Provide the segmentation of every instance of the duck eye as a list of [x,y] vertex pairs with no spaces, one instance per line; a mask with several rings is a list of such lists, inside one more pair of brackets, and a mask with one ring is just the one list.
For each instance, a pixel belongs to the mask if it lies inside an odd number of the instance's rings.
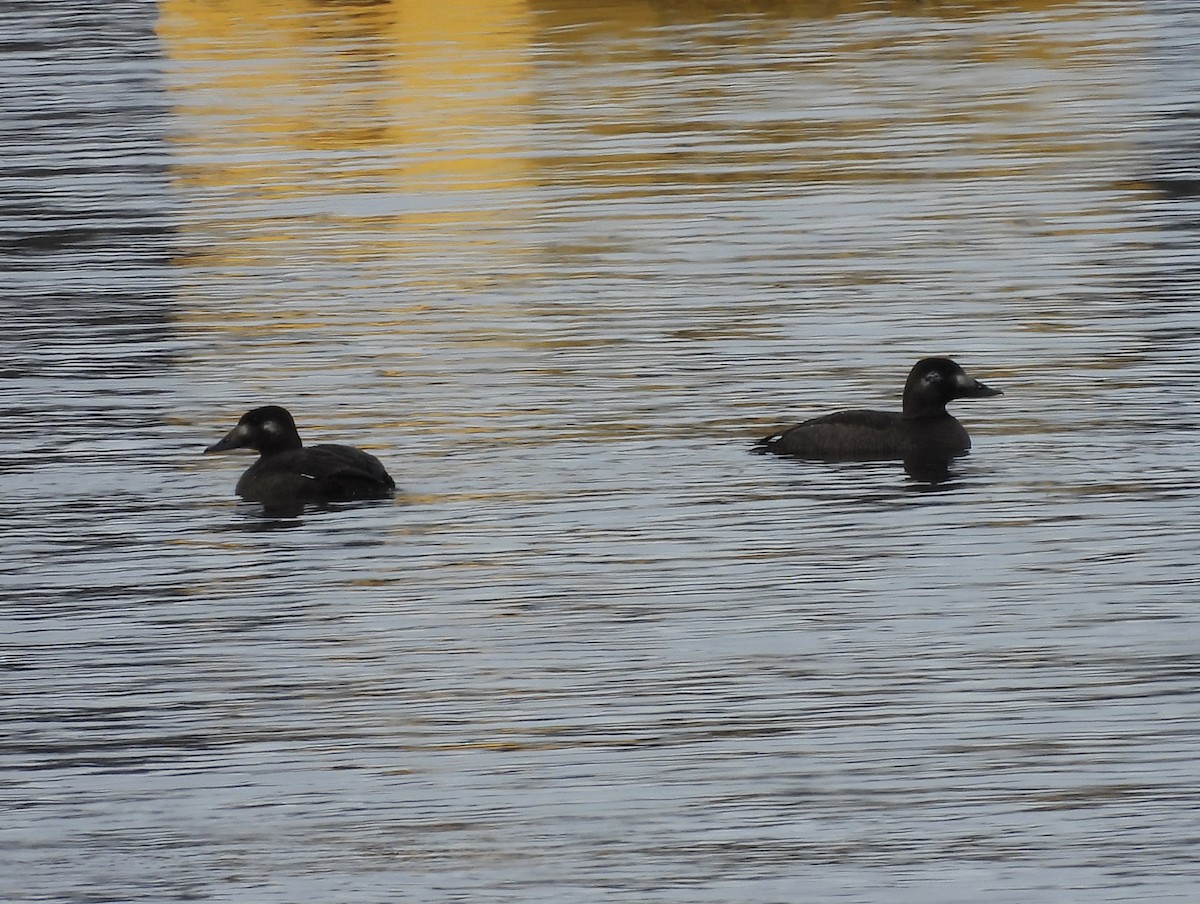
[[924,375],[924,381],[930,383],[940,383],[943,379],[943,375],[938,371],[930,371]]

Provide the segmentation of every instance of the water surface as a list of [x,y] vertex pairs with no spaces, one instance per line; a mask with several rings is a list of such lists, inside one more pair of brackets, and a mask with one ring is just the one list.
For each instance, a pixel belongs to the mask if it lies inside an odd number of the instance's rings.
[[[1197,503],[1197,117],[1199,17],[1187,3],[815,4],[244,3],[9,4],[0,15],[0,233],[3,237],[0,452],[4,737],[0,750],[0,897],[14,901],[887,901],[1190,901],[1198,882]],[[833,407],[893,407],[913,360],[947,353],[1006,395],[956,406],[976,445],[943,484],[913,481],[897,463],[809,464],[749,454],[754,438]],[[310,441],[353,441],[383,458],[404,490],[397,500],[270,519],[231,494],[246,457],[199,455],[250,406],[286,404]]]

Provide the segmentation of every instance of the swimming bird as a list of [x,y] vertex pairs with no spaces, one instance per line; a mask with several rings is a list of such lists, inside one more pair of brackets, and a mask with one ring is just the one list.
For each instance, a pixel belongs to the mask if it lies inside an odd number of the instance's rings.
[[256,449],[261,456],[240,478],[235,489],[236,494],[248,501],[264,503],[269,508],[298,510],[309,504],[384,498],[393,494],[396,484],[376,457],[358,448],[336,444],[303,445],[291,414],[282,407],[271,405],[249,410],[223,439],[203,450],[207,454],[242,448]]
[[898,459],[931,461],[951,459],[967,452],[971,445],[970,437],[961,423],[946,411],[946,403],[957,399],[991,397],[1002,393],[971,377],[953,360],[941,356],[919,360],[911,370],[904,388],[901,413],[866,410],[845,410],[811,419],[758,441],[756,451],[827,461],[878,460]]

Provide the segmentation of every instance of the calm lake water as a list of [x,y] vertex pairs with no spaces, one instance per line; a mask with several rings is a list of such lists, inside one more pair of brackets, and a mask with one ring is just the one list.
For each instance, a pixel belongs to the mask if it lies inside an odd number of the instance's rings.
[[[1200,883],[1200,583],[1195,562],[1200,538],[1200,7],[1188,0],[1089,3],[709,2],[187,0],[0,5],[0,617],[0,900],[297,902],[1194,902]],[[754,438],[835,407],[894,407],[913,361],[946,353],[1005,395],[956,405],[976,444],[946,483],[919,483],[895,463],[821,464],[750,455]],[[355,442],[381,457],[404,490],[392,501],[272,519],[232,495],[247,456],[200,456],[248,407],[287,405],[308,440]]]

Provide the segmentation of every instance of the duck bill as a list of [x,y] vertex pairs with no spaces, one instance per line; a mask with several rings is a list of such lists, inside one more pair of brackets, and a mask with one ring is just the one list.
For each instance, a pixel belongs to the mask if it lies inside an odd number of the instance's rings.
[[248,432],[244,426],[240,424],[235,427],[223,438],[205,449],[203,454],[216,453],[245,447],[249,440]]
[[976,398],[990,397],[1003,394],[1001,390],[990,387],[983,383],[977,380],[971,380],[969,385],[961,392],[961,397]]

